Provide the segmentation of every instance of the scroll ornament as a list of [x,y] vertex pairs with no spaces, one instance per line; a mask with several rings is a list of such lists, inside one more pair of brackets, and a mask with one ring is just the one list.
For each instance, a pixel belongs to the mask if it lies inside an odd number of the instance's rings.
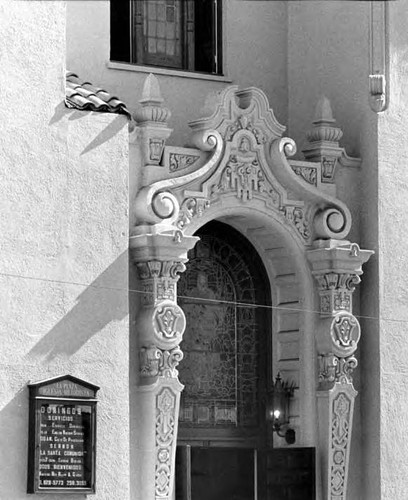
[[170,350],[163,350],[158,348],[154,345],[147,347],[142,347],[140,350],[140,374],[142,378],[156,377],[177,378],[178,374],[177,366],[183,358],[183,354],[181,350],[178,346]]

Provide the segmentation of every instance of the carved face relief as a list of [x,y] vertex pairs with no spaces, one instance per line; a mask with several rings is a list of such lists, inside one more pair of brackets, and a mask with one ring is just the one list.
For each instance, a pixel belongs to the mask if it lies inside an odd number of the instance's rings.
[[164,147],[164,140],[160,139],[150,139],[149,142],[150,157],[150,161],[158,162],[161,159],[162,151]]
[[322,175],[321,173],[322,178],[322,182],[333,182],[335,172],[335,168],[337,163],[337,158],[323,157],[322,160]]

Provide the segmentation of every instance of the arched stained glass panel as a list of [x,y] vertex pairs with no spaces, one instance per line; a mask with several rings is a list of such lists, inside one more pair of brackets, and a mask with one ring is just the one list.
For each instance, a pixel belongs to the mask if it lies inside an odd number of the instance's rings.
[[186,271],[181,277],[178,288],[179,301],[186,315],[187,326],[181,346],[185,357],[179,366],[180,380],[185,386],[182,396],[180,410],[180,430],[188,428],[235,431],[234,436],[259,427],[263,392],[266,381],[265,373],[266,337],[263,330],[265,313],[254,305],[264,302],[267,294],[265,278],[261,280],[263,266],[253,247],[236,231],[221,223],[210,223],[198,234],[201,239],[190,253]]

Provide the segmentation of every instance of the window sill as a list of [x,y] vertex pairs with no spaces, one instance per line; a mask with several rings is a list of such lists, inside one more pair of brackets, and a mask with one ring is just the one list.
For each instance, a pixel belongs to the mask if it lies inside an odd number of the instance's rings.
[[153,73],[157,75],[176,76],[174,77],[193,79],[212,81],[218,82],[231,83],[231,79],[225,76],[186,71],[152,66],[145,66],[122,62],[108,61],[106,66],[110,69],[130,71],[141,73]]

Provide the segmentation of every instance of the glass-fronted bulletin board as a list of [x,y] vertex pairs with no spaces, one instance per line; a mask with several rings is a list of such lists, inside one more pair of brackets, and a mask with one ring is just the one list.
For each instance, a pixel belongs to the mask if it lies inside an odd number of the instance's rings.
[[69,375],[65,375],[29,385],[30,396],[29,419],[28,478],[27,493],[95,493],[96,418],[96,395],[99,387]]

